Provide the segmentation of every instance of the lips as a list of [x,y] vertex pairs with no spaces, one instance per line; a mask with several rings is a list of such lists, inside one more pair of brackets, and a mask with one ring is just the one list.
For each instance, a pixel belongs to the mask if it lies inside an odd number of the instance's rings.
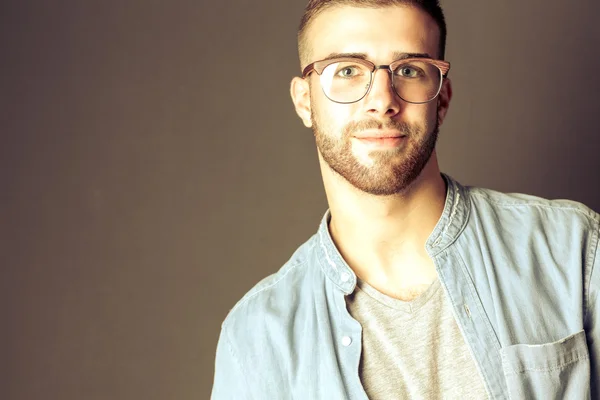
[[355,137],[354,139],[363,146],[369,149],[387,149],[396,148],[405,144],[406,139],[406,135],[400,136],[386,136],[382,135],[373,137],[374,136]]
[[370,139],[374,140],[379,139],[387,139],[402,138],[406,136],[404,133],[397,131],[387,131],[375,130],[373,131],[365,131],[358,134],[354,135],[355,138],[360,139],[365,139],[369,140]]

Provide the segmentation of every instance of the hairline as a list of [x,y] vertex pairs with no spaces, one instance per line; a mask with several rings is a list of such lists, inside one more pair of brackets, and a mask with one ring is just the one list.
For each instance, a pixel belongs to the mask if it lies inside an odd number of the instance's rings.
[[301,69],[303,68],[311,62],[312,54],[312,47],[309,46],[307,38],[310,30],[315,21],[323,12],[337,8],[348,7],[371,9],[381,9],[395,7],[416,8],[426,13],[434,22],[438,31],[438,42],[437,57],[441,57],[444,51],[441,47],[442,45],[442,29],[438,22],[425,10],[417,4],[407,1],[400,0],[395,4],[382,5],[354,3],[350,2],[342,3],[328,3],[318,8],[306,23],[300,27],[297,35],[300,64]]

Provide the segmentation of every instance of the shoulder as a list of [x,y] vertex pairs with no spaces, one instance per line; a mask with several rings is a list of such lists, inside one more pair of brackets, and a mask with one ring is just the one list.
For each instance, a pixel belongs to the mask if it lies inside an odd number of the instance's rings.
[[536,260],[537,264],[555,265],[562,270],[575,266],[579,266],[572,272],[581,271],[582,262],[584,274],[588,276],[595,259],[595,250],[598,245],[600,226],[600,215],[582,203],[570,200],[552,200],[530,195],[515,193],[502,193],[488,189],[468,187],[469,215],[465,231],[465,239],[468,244],[485,242],[492,246],[489,250],[494,253],[504,248],[503,258],[512,257],[515,265],[524,265],[531,260]]
[[277,272],[266,277],[251,288],[235,305],[229,312],[222,325],[222,329],[235,330],[240,328],[259,327],[260,323],[271,317],[285,318],[291,311],[299,298],[299,294],[307,283],[306,275],[311,273],[314,261],[313,249],[317,239],[313,236],[298,248],[291,257]]
[[466,187],[470,199],[472,212],[479,213],[491,212],[498,216],[509,216],[519,217],[519,219],[537,219],[542,218],[546,221],[556,223],[569,221],[582,224],[586,227],[591,228],[598,225],[600,218],[599,214],[580,202],[563,199],[552,200],[530,195],[518,193],[504,193],[485,188],[471,187]]

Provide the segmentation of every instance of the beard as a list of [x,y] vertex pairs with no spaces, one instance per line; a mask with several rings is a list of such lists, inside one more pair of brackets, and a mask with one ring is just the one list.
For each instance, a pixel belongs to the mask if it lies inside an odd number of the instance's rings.
[[[341,176],[357,189],[368,194],[383,196],[395,195],[404,192],[418,177],[429,160],[435,148],[439,131],[439,120],[436,115],[435,123],[432,130],[427,124],[420,125],[390,120],[383,124],[373,120],[368,120],[348,123],[344,128],[340,139],[332,137],[323,131],[316,115],[311,114],[316,144],[321,156],[331,169]],[[374,150],[369,153],[370,165],[366,166],[358,160],[352,151],[352,139],[353,134],[363,129],[396,129],[406,135],[404,144],[395,148],[384,150]]]

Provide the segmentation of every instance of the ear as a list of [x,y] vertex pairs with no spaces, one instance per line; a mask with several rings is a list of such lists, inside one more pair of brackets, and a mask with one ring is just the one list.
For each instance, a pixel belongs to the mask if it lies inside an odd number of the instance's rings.
[[450,78],[444,78],[442,87],[438,96],[438,122],[440,126],[441,126],[447,114],[452,96],[452,86]]
[[312,127],[311,110],[310,88],[308,80],[298,77],[294,77],[291,82],[290,88],[290,92],[297,114],[302,120],[305,126],[309,128]]

